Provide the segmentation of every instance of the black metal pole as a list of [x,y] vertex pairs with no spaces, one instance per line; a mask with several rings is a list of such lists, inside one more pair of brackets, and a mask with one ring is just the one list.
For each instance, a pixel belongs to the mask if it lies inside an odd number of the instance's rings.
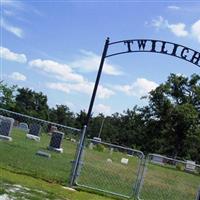
[[88,126],[89,121],[91,116],[93,106],[96,95],[97,90],[99,83],[103,67],[104,63],[106,57],[109,44],[109,38],[107,38],[105,42],[104,48],[101,59],[99,68],[98,73],[96,79],[96,80],[93,91],[89,107],[85,123],[84,125]]
[[103,67],[107,52],[109,44],[109,38],[107,38],[105,42],[104,49],[102,55],[98,72],[95,83],[91,99],[87,115],[84,126],[83,125],[82,134],[80,140],[79,147],[77,152],[77,156],[75,162],[74,167],[72,171],[72,175],[70,183],[71,187],[72,186],[75,184],[78,171],[79,167],[80,167],[80,163],[83,152],[84,144],[86,133],[87,127],[90,119],[93,106],[97,90],[101,75]]

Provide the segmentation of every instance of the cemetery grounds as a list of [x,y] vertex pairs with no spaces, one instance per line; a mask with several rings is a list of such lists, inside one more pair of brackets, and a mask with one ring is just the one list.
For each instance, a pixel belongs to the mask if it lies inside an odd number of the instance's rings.
[[[46,133],[42,133],[40,143],[26,138],[26,132],[17,128],[13,128],[12,133],[13,142],[0,140],[0,194],[9,193],[9,187],[14,184],[15,188],[22,187],[18,185],[24,185],[23,193],[18,196],[27,194],[26,187],[32,188],[31,193],[36,195],[32,199],[48,199],[66,199],[76,200],[83,199],[105,200],[110,198],[89,193],[81,192],[76,193],[64,189],[60,186],[68,186],[72,163],[76,151],[77,143],[71,140],[67,136],[63,141],[62,145],[64,152],[60,154],[47,149],[51,137]],[[102,195],[105,191],[116,192],[125,195],[130,195],[130,191],[132,191],[137,177],[137,172],[140,160],[136,157],[125,154],[119,151],[114,151],[111,155],[107,148],[95,148],[91,149],[86,145],[84,152],[80,176],[77,180],[78,186],[85,186],[86,190],[91,192],[90,188],[96,189],[102,191]],[[186,173],[182,170],[178,170],[169,166],[161,166],[153,164],[149,164],[140,194],[140,198],[146,200],[194,200],[197,190],[197,186],[200,182],[200,177],[199,173],[195,174]],[[35,154],[39,149],[51,154],[51,158],[42,157]],[[120,162],[123,157],[129,159],[129,163],[125,166]],[[107,162],[109,158],[112,162]],[[10,189],[12,194],[13,188]]]

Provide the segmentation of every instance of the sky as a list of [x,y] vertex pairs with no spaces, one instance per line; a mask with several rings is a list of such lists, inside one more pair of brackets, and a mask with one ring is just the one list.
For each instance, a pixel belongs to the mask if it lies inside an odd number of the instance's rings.
[[[200,42],[200,1],[95,1],[46,1],[42,0],[34,1],[29,0],[23,1],[0,0],[1,4],[1,11],[0,26],[1,32],[0,57],[1,61],[0,66],[0,79],[10,85],[16,84],[20,87],[28,87],[38,92],[40,91],[48,96],[48,105],[51,107],[61,104],[67,105],[72,111],[77,112],[88,109],[89,104],[100,61],[101,56],[106,38],[109,37],[111,42],[123,40],[143,38],[156,39],[177,43],[193,49],[199,52]],[[130,53],[107,58],[105,62],[93,110],[94,114],[101,112],[107,115],[117,112],[122,112],[128,108],[132,109],[136,104],[140,107],[146,105],[148,101],[140,98],[146,95],[160,84],[166,81],[171,72],[179,75],[190,76],[194,73],[199,74],[200,68],[186,61],[170,56],[160,54],[144,53]],[[117,52],[125,48],[121,46],[116,49]]]

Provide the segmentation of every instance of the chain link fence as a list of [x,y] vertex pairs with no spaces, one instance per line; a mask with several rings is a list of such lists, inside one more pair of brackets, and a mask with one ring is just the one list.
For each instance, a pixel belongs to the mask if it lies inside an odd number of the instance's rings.
[[127,198],[132,198],[146,200],[200,200],[200,166],[191,161],[186,161],[178,160],[155,154],[149,154],[145,161],[143,152],[132,149],[108,143],[103,142],[99,139],[87,139],[84,143],[84,136],[86,129],[81,130],[32,117],[0,108],[0,170],[5,169],[19,173],[25,174],[51,182],[56,182],[63,185],[70,183],[74,186],[74,182],[80,187],[111,194]]
[[143,184],[141,185],[139,197],[143,200],[195,200],[197,197],[198,189],[200,185],[200,165],[195,164],[194,162],[188,161],[184,161],[173,159],[163,156],[155,154],[149,154],[146,160],[146,166],[143,178]]
[[8,169],[17,173],[25,174],[51,182],[56,182],[65,185],[69,183],[72,169],[73,162],[80,137],[80,130],[75,128],[70,127],[43,120],[3,109],[0,108],[0,168]]
[[78,172],[79,175],[76,181],[76,185],[83,187],[119,196],[129,198],[135,195],[139,182],[138,178],[141,168],[141,162],[144,156],[142,152],[136,150],[115,145],[107,143],[94,139],[88,139],[85,145],[81,161]]

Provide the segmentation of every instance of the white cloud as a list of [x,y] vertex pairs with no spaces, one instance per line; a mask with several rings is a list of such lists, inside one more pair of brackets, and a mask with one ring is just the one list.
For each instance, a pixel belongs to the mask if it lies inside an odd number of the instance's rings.
[[162,29],[167,29],[171,31],[172,33],[178,37],[185,37],[189,35],[189,33],[186,29],[186,25],[183,23],[171,24],[165,19],[161,16],[160,16],[155,19],[154,18],[150,24],[152,26],[156,28],[157,30]]
[[179,23],[177,24],[169,24],[168,27],[171,31],[173,33],[177,36],[179,37],[183,37],[188,36],[189,33],[188,32],[185,28],[186,28],[186,25],[183,23]]
[[12,25],[7,22],[2,18],[1,17],[0,25],[2,28],[11,33],[20,38],[23,38],[24,34],[23,30],[20,28]]
[[180,10],[181,8],[177,6],[171,5],[172,6],[168,6],[168,9],[173,10]]
[[7,60],[14,61],[22,63],[26,63],[27,61],[27,59],[25,54],[21,54],[15,53],[10,50],[7,48],[1,46],[0,49],[0,57]]
[[155,89],[158,85],[158,84],[152,81],[150,81],[144,78],[138,78],[136,81],[129,85],[121,85],[115,86],[115,89],[119,91],[123,92],[128,95],[140,97],[148,94],[151,90]]
[[[178,37],[184,37],[193,38],[200,42],[200,19],[195,22],[191,25],[190,24],[190,28],[186,29],[186,24],[183,23],[171,24],[165,19],[161,16],[160,16],[150,22],[150,26],[155,27],[157,30],[162,29],[167,29],[171,31],[172,33]],[[149,24],[147,21],[146,24]]]
[[37,59],[29,62],[29,65],[45,72],[55,76],[56,78],[61,79],[65,81],[70,81],[83,82],[84,80],[83,76],[80,75],[74,72],[73,71],[70,67],[70,66],[65,64],[61,64],[51,60],[45,60]]
[[18,72],[14,72],[8,77],[10,78],[17,81],[25,81],[27,79],[26,76]]
[[102,104],[98,104],[94,106],[94,111],[96,114],[103,113],[105,115],[111,115],[111,107],[107,105]]
[[[81,71],[91,72],[96,71],[98,70],[101,58],[101,57],[92,52],[87,51],[83,50],[81,51],[82,55],[76,61],[69,63],[70,66],[74,68],[78,68]],[[118,68],[118,66],[111,64],[110,64],[107,62],[105,62],[103,68],[103,73],[107,74],[108,75],[113,75],[115,76],[123,74]]]
[[[94,84],[94,83],[86,81],[78,83],[71,83],[55,82],[51,82],[46,84],[47,88],[58,90],[66,93],[77,92],[83,93],[84,94],[91,95],[93,90]],[[102,86],[103,85],[99,85],[99,87],[97,93],[97,97],[103,99],[111,97],[113,94],[114,96],[114,92],[111,90]]]
[[200,20],[196,21],[191,27],[191,32],[192,36],[198,40],[200,43]]
[[151,26],[156,28],[158,30],[162,28],[166,28],[168,25],[168,21],[163,18],[162,16],[158,16],[157,18],[152,20],[150,24]]
[[162,28],[163,29],[168,29],[177,36],[184,37],[182,36],[187,36],[188,32],[185,29],[186,25],[184,23],[170,24],[169,24],[168,20],[165,19],[161,16],[157,17],[157,18],[152,20],[151,25],[152,26],[156,28],[158,30]]

